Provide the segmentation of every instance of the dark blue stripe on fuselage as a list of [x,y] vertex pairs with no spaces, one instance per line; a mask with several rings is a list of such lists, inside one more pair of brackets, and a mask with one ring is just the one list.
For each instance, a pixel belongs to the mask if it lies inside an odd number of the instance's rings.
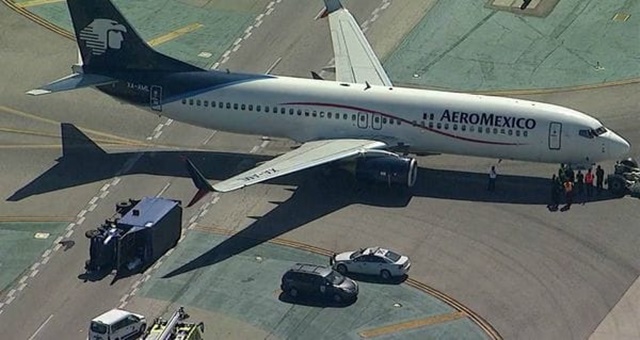
[[198,72],[154,72],[148,71],[140,72],[133,71],[118,73],[110,73],[109,77],[119,79],[117,83],[97,87],[100,91],[131,104],[142,106],[151,106],[151,92],[160,90],[160,102],[155,104],[165,104],[207,92],[216,89],[240,83],[263,79],[272,78],[272,76],[264,75],[218,72],[220,71]]

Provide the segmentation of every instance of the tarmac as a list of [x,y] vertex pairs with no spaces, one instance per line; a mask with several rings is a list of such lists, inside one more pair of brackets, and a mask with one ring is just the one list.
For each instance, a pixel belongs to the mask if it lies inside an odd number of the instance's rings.
[[[7,200],[0,205],[1,216],[19,221],[44,220],[50,235],[43,247],[32,239],[35,229],[20,230],[27,243],[23,261],[5,280],[9,284],[0,297],[0,330],[10,338],[84,338],[89,317],[115,307],[124,307],[152,317],[169,314],[182,303],[195,320],[205,320],[208,335],[227,338],[283,338],[309,334],[329,324],[326,337],[435,338],[540,338],[544,339],[639,338],[640,314],[637,308],[639,261],[636,199],[600,196],[561,214],[547,212],[546,175],[555,172],[555,166],[508,161],[500,162],[497,193],[485,193],[486,171],[495,160],[449,156],[421,157],[418,185],[409,195],[355,186],[347,179],[324,178],[312,170],[229,194],[211,196],[185,214],[185,238],[173,252],[146,274],[119,279],[90,280],[81,273],[88,246],[83,233],[113,213],[113,204],[125,198],[157,195],[188,200],[194,191],[178,158],[183,154],[199,162],[208,178],[217,181],[272,155],[290,150],[291,142],[205,130],[177,123],[116,102],[94,91],[78,91],[40,98],[23,96],[25,90],[65,75],[76,58],[74,43],[59,36],[57,29],[44,21],[37,25],[5,7],[0,7],[0,20],[13,30],[0,35],[7,45],[0,53],[7,67],[0,67],[0,78],[10,80],[0,85],[0,140],[4,159],[0,190]],[[294,1],[248,1],[168,2],[162,8],[148,1],[117,3],[147,39],[163,52],[201,66],[306,77],[310,70],[323,70],[332,57],[327,22],[311,20],[322,7]],[[326,252],[383,244],[411,256],[414,264],[409,280],[398,286],[363,282],[362,295],[355,304],[342,308],[299,305],[280,300],[278,275],[294,261],[326,262]],[[545,84],[542,70],[539,78],[531,77],[528,83],[492,87],[490,81],[472,82],[477,90],[489,91],[537,88],[536,94],[518,96],[572,107],[591,114],[636,145],[640,142],[637,95],[639,88],[632,78],[606,78],[622,85],[608,86],[600,79],[565,86],[587,85],[577,91],[548,91],[548,87],[565,87],[551,71]],[[345,2],[364,27],[393,79],[399,74],[389,62],[408,45],[426,19],[443,10],[444,1],[376,2],[354,0]],[[101,147],[90,146],[81,160],[60,156],[60,122],[71,121]],[[62,27],[68,24],[63,2],[42,2],[20,7]],[[611,9],[632,15],[623,22],[594,20],[612,30],[619,24],[628,35],[637,24],[637,3],[609,3]],[[467,72],[464,77],[441,77],[423,86],[466,88],[475,75]],[[450,59],[461,63],[449,66],[449,75],[461,74],[470,60],[443,55],[427,72]],[[582,10],[574,21],[583,24],[601,3],[572,2]],[[557,22],[533,17],[519,18],[546,32],[558,29]],[[448,49],[448,37],[431,37],[433,45]],[[487,56],[503,47],[476,43]],[[571,25],[559,35],[567,39],[579,36]],[[219,15],[235,15],[238,24],[214,19]],[[609,49],[624,56],[630,44]],[[481,38],[471,33],[459,46]],[[546,18],[562,10],[562,0]],[[495,12],[487,22],[509,14]],[[487,9],[466,9],[469,16]],[[399,16],[408,19],[389,29]],[[505,81],[513,74],[496,72]],[[420,60],[411,69],[430,64]]]

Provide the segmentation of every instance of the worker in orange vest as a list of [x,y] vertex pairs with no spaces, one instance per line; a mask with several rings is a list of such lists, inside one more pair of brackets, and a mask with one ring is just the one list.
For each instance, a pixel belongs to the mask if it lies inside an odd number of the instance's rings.
[[564,183],[565,196],[566,204],[561,210],[561,211],[565,211],[569,210],[573,202],[573,187],[574,185],[572,181],[567,179]]
[[586,189],[586,193],[590,198],[593,194],[593,189],[594,175],[591,170],[591,168],[590,167],[584,177],[584,184]]

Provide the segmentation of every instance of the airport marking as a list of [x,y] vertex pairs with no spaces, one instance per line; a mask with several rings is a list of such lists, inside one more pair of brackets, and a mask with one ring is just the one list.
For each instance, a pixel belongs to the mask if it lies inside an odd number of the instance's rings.
[[66,1],[64,0],[30,0],[32,1],[27,1],[19,3],[17,2],[14,4],[18,7],[23,8],[38,6],[46,4],[56,3]]
[[418,328],[425,327],[452,321],[466,317],[465,313],[461,312],[453,312],[446,314],[442,314],[414,320],[394,324],[375,328],[359,332],[360,337],[365,338],[369,338],[387,335],[399,332]]
[[38,328],[31,336],[28,340],[31,340],[35,339],[38,334],[47,324],[53,317],[53,314],[51,314]]
[[159,197],[163,195],[166,190],[170,187],[171,183],[169,182],[160,190],[161,191],[157,193],[155,197]]
[[198,30],[205,25],[198,23],[191,24],[163,35],[147,41],[150,46],[154,47],[172,40],[189,33]]

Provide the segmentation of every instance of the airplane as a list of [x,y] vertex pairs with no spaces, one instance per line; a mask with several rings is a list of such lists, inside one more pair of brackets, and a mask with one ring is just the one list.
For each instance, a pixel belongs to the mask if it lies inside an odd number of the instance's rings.
[[67,0],[79,49],[79,61],[72,68],[73,74],[26,93],[36,95],[92,87],[115,98],[172,119],[201,127],[243,134],[282,137],[301,143],[299,147],[228,179],[211,184],[189,159],[185,164],[198,191],[188,206],[192,205],[209,192],[228,192],[308,168],[340,161],[348,161],[358,179],[412,188],[417,179],[417,161],[408,154],[451,154],[548,163],[562,163],[580,167],[623,156],[630,150],[630,144],[590,115],[566,107],[519,99],[397,87],[393,85],[353,16],[338,0],[324,0],[325,10],[319,17],[328,18],[335,57],[335,81],[324,80],[316,74],[310,79],[203,69],[161,54],[150,47],[109,0]]

